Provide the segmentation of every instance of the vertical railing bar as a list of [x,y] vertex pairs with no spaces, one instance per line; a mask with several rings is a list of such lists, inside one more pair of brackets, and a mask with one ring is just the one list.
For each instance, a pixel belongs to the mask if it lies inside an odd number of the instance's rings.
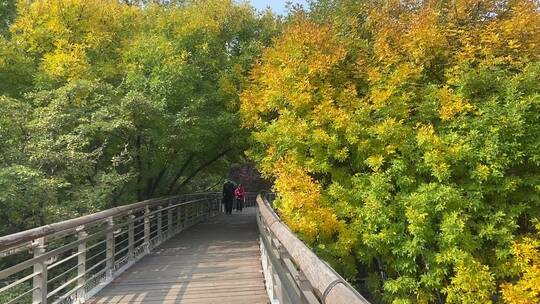
[[172,204],[169,200],[168,207],[169,207],[167,211],[167,238],[168,238],[172,237],[173,233],[173,228],[172,221],[173,215],[172,213],[173,209],[171,208]]
[[182,226],[182,205],[176,207],[176,230],[181,231],[183,227]]
[[[79,244],[77,250],[78,258],[77,277],[78,275],[77,284],[81,286],[86,283],[86,260],[87,244],[85,240],[83,243]],[[84,239],[88,236],[85,230],[85,226],[79,226],[77,229],[77,235],[79,240]],[[77,297],[81,299],[85,297],[85,288],[80,288],[77,292]]]
[[162,218],[162,206],[158,206],[157,219],[157,238],[158,242],[161,242],[162,234],[162,229],[163,225]]
[[129,212],[128,213],[128,256],[129,259],[133,259],[134,255],[135,233],[135,216],[131,211]]
[[[32,300],[33,304],[47,304],[47,268],[46,261],[42,261],[37,263],[33,267],[33,272],[38,273],[33,279],[33,288],[34,288]],[[44,236],[35,240],[34,257],[37,257],[44,254],[46,250],[45,240]]]
[[144,241],[145,251],[148,252],[150,251],[150,221],[149,216],[150,210],[148,204],[145,208],[144,215]]
[[187,228],[190,224],[192,215],[192,206],[191,204],[187,204],[186,207],[187,211],[186,212],[186,226]]
[[107,273],[107,277],[111,278],[113,274],[114,264],[115,248],[114,225],[114,221],[113,217],[108,217],[106,223],[107,223],[106,244],[106,258],[107,260],[106,265]]

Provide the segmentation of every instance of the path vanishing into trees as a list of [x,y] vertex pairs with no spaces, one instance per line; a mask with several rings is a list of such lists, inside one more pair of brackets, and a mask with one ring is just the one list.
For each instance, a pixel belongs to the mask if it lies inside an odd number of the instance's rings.
[[117,278],[93,298],[89,303],[177,303],[268,303],[268,297],[265,290],[258,243],[258,234],[254,208],[250,207],[242,213],[235,213],[231,216],[222,214],[195,225],[188,230],[180,233],[162,244]]

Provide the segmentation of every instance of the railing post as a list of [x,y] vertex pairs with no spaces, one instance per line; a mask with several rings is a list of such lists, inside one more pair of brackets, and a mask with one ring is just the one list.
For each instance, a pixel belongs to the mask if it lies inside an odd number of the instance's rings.
[[210,208],[209,207],[209,201],[208,197],[205,197],[206,201],[201,203],[201,215],[203,218],[207,218],[209,213]]
[[109,217],[106,221],[107,225],[106,242],[106,262],[107,276],[110,277],[112,276],[114,269],[115,244],[114,227],[114,221],[113,217]]
[[184,229],[189,226],[188,221],[190,214],[190,209],[191,205],[190,204],[186,204],[185,206],[184,204],[183,221],[183,225]]
[[182,213],[181,211],[182,205],[180,205],[176,207],[177,212],[176,216],[177,220],[177,225],[176,230],[178,231],[182,230]]
[[[279,303],[284,303],[284,301],[282,281],[278,274],[279,273],[273,272],[273,281],[274,287],[273,285],[274,296],[278,299]],[[281,244],[270,232],[270,237],[271,249],[274,253],[274,254],[280,262],[280,264],[283,260],[282,252],[281,248]]]
[[191,204],[187,204],[185,208],[186,208],[185,219],[185,227],[188,227],[190,225],[192,217],[192,204],[190,203]]
[[266,236],[261,234],[266,233],[262,231],[261,232],[260,240],[261,254],[261,261],[263,268],[264,272],[264,276],[269,296],[272,295],[272,298],[269,300],[273,303],[274,298],[273,297],[274,292],[273,289],[273,277],[270,259],[268,255],[268,249],[265,244],[262,238],[266,238]]
[[173,216],[172,211],[173,211],[171,207],[172,205],[172,203],[168,203],[168,207],[169,207],[167,211],[167,225],[168,223],[167,230],[167,236],[168,238],[172,236],[173,232],[172,220]]
[[[34,287],[32,304],[47,304],[47,269],[46,260],[34,264],[33,269],[34,273],[40,273],[33,277],[33,286]],[[40,256],[44,254],[46,250],[45,242],[45,238],[42,237],[34,241],[34,257]]]
[[157,219],[157,238],[158,242],[161,242],[162,232],[162,206],[158,206]]
[[214,216],[216,214],[215,211],[215,204],[214,195],[209,196],[210,216]]
[[191,226],[194,220],[194,207],[195,209],[194,203],[192,203],[188,205],[189,212],[188,219],[188,226]]
[[76,229],[77,233],[78,240],[84,240],[78,246],[78,252],[77,260],[78,264],[77,269],[77,277],[78,275],[77,284],[78,288],[77,293],[77,299],[84,299],[86,292],[84,286],[86,282],[86,250],[87,244],[85,239],[88,235],[84,229],[84,226],[80,226]]
[[133,215],[131,211],[128,214],[128,259],[133,259],[134,257],[134,247],[135,239],[134,241],[135,233],[134,229],[135,223],[135,215]]
[[144,217],[144,236],[145,248],[146,252],[149,252],[150,250],[150,220],[149,216],[150,210],[148,204],[145,208]]

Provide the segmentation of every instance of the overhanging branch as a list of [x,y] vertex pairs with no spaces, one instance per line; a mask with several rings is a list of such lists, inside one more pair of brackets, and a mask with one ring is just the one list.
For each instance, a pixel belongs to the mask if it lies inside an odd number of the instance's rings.
[[202,170],[209,166],[218,160],[232,150],[231,148],[230,148],[223,151],[217,155],[215,157],[204,163],[198,167],[175,188],[173,189],[175,190],[169,193],[176,193],[192,179]]

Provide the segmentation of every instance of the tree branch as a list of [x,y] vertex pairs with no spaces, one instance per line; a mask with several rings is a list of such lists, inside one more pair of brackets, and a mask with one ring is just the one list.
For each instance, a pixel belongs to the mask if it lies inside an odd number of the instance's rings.
[[143,176],[142,159],[141,155],[142,153],[142,141],[140,131],[138,131],[138,133],[136,137],[136,147],[137,151],[136,158],[136,162],[138,171],[137,180],[137,198],[140,202],[142,199],[143,194],[142,191],[142,174]]
[[233,149],[229,148],[220,153],[213,158],[206,162],[201,165],[186,178],[181,184],[176,187],[174,191],[168,193],[176,193],[192,179],[196,176],[199,172],[215,162],[225,155],[227,153]]
[[167,170],[167,168],[165,165],[155,178],[151,178],[146,193],[147,198],[151,198],[157,188],[158,185]]
[[182,175],[185,170],[193,159],[194,158],[194,154],[192,153],[185,162],[175,176],[169,185],[168,189],[168,193],[172,193],[174,186],[178,180]]

